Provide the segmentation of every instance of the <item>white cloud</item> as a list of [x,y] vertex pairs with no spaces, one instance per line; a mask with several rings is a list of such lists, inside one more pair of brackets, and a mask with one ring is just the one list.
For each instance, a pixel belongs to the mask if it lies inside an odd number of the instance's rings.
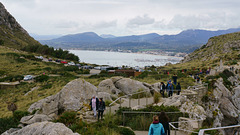
[[143,16],[138,16],[134,18],[129,20],[127,24],[128,27],[137,26],[144,25],[153,24],[155,21],[155,19],[148,16],[149,15],[145,15]]
[[90,31],[96,32],[99,34],[104,34],[106,33],[116,35],[128,35],[155,32],[162,34],[171,34],[178,31],[188,29],[224,29],[236,27],[239,27],[240,22],[240,18],[238,14],[240,11],[240,0],[203,0],[199,1],[193,0],[133,0],[75,0],[0,0],[4,4],[7,9],[28,32],[33,33],[46,35],[49,34],[65,34],[78,33]]

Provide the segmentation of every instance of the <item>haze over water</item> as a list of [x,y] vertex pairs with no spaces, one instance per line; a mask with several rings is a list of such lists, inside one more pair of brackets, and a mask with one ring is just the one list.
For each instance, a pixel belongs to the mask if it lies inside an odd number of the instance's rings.
[[122,66],[122,65],[134,67],[137,66],[141,67],[154,65],[157,66],[162,66],[170,62],[173,64],[177,63],[184,58],[180,57],[165,56],[157,55],[146,54],[132,53],[126,53],[116,52],[96,51],[76,50],[70,50],[68,51],[79,56],[80,60],[80,62],[102,65],[117,66]]

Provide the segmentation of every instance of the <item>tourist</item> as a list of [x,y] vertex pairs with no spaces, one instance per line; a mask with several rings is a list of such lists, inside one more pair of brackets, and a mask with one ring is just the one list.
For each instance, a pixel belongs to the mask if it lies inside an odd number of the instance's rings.
[[163,125],[165,133],[164,135],[170,135],[169,121],[169,119],[165,112],[161,112],[159,116],[159,122]]
[[197,82],[198,84],[200,82],[200,78],[198,74],[196,78]]
[[168,97],[171,97],[173,94],[173,86],[171,82],[170,80],[167,87]]
[[175,73],[172,77],[174,85],[178,84],[177,83],[177,75]]
[[181,89],[180,83],[178,83],[177,87],[176,85],[177,95],[180,95]]
[[97,99],[95,95],[94,94],[90,102],[91,110],[93,110],[94,114],[94,118],[96,118],[96,112],[98,109],[99,102],[98,97]]
[[103,118],[103,113],[105,109],[105,101],[104,103],[103,98],[100,98],[98,108],[98,121],[101,115],[101,121]]
[[165,135],[165,133],[163,125],[160,123],[159,122],[159,117],[155,115],[154,117],[153,115],[153,123],[150,125],[148,135]]
[[162,95],[162,97],[164,97],[164,93],[166,89],[166,87],[164,83],[162,81],[161,84],[160,92]]

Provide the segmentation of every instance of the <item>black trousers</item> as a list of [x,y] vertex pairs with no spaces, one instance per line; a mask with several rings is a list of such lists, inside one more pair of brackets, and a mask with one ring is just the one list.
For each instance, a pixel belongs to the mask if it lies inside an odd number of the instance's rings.
[[164,90],[160,90],[160,92],[162,96],[163,98],[164,96]]
[[170,90],[168,93],[168,97],[171,97],[173,95],[173,91]]
[[98,110],[98,121],[101,115],[101,120],[103,118],[103,114],[104,110]]

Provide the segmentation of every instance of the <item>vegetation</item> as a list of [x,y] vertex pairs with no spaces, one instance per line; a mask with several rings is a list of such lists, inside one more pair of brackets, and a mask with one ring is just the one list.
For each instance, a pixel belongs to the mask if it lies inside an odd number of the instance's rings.
[[19,125],[17,124],[20,124],[20,119],[25,116],[29,115],[29,113],[25,111],[20,111],[18,110],[13,113],[13,116],[10,117],[0,118],[0,134],[1,134],[7,130],[11,128],[15,128]]
[[21,49],[24,51],[30,52],[32,53],[36,53],[44,55],[48,55],[54,57],[62,59],[65,59],[74,61],[78,62],[79,60],[78,56],[75,55],[71,53],[69,53],[69,51],[61,49],[61,48],[54,50],[54,48],[52,47],[50,47],[46,45],[28,45]]

